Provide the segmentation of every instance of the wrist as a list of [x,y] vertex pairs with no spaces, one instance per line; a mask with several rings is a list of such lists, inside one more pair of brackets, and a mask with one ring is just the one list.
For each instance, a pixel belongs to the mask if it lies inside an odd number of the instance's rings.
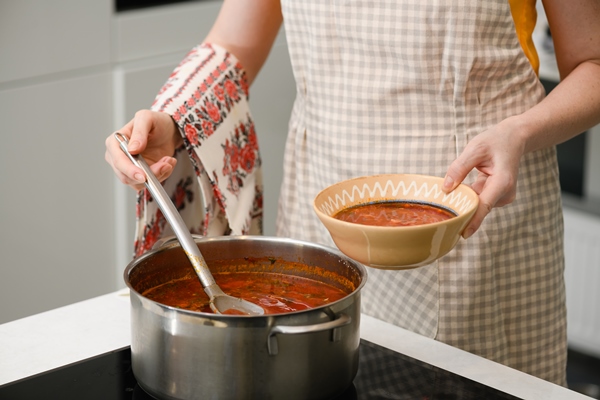
[[523,117],[523,114],[510,117],[503,121],[502,124],[506,124],[506,130],[511,136],[511,142],[518,150],[521,156],[532,151],[537,150],[532,139],[535,135],[535,126],[531,123],[529,119]]

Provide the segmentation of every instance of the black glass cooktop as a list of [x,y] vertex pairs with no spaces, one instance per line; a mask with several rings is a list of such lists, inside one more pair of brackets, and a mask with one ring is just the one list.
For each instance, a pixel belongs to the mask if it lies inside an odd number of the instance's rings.
[[[352,384],[344,393],[332,400],[391,400],[389,399],[416,400],[512,400],[517,398],[497,390],[366,341],[361,340],[358,373]],[[137,383],[131,368],[131,355],[129,347],[105,354],[8,384],[0,386],[0,400],[58,399],[65,400],[149,400],[153,398],[144,392]]]

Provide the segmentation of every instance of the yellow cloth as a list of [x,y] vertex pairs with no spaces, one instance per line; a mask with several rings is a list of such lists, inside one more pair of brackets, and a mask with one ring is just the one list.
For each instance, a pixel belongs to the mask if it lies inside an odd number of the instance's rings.
[[532,36],[536,23],[537,18],[536,3],[537,0],[509,0],[512,17],[514,21],[517,35],[521,46],[525,54],[529,60],[537,75],[539,72],[539,58],[533,41]]

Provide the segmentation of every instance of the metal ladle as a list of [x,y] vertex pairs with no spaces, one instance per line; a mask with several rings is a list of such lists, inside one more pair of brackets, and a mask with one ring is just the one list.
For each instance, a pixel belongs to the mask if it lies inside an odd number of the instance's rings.
[[235,310],[247,315],[264,315],[264,309],[256,304],[225,294],[215,281],[204,259],[178,211],[162,186],[141,155],[131,155],[127,149],[128,139],[122,134],[117,131],[114,135],[123,151],[135,165],[142,169],[146,175],[145,184],[160,208],[166,219],[174,230],[175,234],[199,278],[204,289],[210,300],[210,307],[216,314],[221,314],[228,310]]

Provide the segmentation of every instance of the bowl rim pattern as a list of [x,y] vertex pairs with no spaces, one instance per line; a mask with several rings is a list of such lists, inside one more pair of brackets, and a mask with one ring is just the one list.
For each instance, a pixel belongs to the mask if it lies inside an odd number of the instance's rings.
[[[433,176],[413,174],[382,174],[358,177],[339,182],[328,187],[319,192],[315,198],[315,206],[322,213],[330,217],[340,210],[351,206],[379,201],[415,201],[437,205],[448,208],[455,212],[457,217],[467,213],[477,206],[477,201],[470,198],[469,192],[477,197],[476,193],[467,185],[461,184],[450,193],[444,193],[441,188],[443,178]],[[339,188],[351,184],[352,186],[350,190]],[[417,183],[416,179],[423,181]],[[382,186],[381,181],[385,182]]]

